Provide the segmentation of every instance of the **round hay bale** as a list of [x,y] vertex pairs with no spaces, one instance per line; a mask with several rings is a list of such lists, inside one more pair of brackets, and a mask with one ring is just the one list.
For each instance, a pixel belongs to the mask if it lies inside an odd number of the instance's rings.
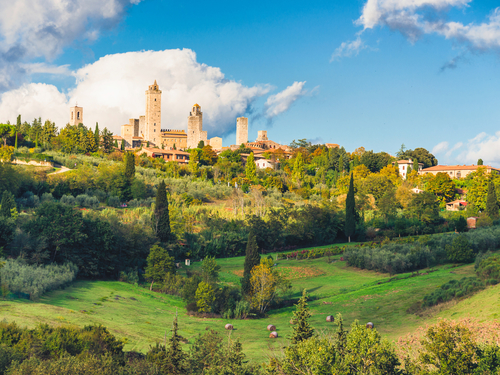
[[271,324],[267,326],[267,330],[270,331],[275,331],[276,329],[277,328],[273,325]]
[[366,325],[366,328],[372,329],[374,328],[374,324],[372,322],[368,322]]
[[326,321],[329,322],[334,322],[334,317],[333,315],[329,315],[326,317]]
[[274,331],[270,333],[269,338],[274,338],[272,339],[278,338],[278,333],[275,331]]
[[233,330],[234,328],[232,324],[226,324],[225,327],[226,330]]

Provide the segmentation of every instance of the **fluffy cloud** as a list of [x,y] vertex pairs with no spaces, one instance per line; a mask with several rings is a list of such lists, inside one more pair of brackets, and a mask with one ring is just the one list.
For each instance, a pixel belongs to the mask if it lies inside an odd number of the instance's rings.
[[434,147],[431,152],[431,153],[435,155],[438,154],[445,152],[449,147],[449,143],[446,141],[442,142],[441,142],[435,146]]
[[[446,11],[452,8],[462,9],[468,7],[472,0],[367,0],[363,8],[362,14],[355,24],[363,27],[363,30],[372,29],[378,26],[385,26],[400,32],[412,42],[416,41],[424,34],[435,34],[454,41],[465,46],[466,50],[477,51],[500,50],[500,8],[494,9],[485,22],[478,24],[473,23],[467,24],[447,20]],[[455,68],[458,60],[451,63],[450,67]],[[349,44],[343,43],[340,48]],[[358,42],[362,46],[362,41]]]
[[[176,50],[132,52],[121,54],[109,55],[72,73],[77,79],[76,87],[66,95],[58,91],[54,86],[42,84],[27,84],[18,89],[4,93],[0,99],[0,121],[15,120],[17,114],[21,113],[24,121],[36,117],[49,118],[60,127],[69,121],[69,108],[77,103],[84,108],[84,122],[89,127],[98,121],[101,128],[106,127],[118,135],[121,125],[127,123],[129,118],[137,118],[145,113],[145,90],[156,80],[162,92],[162,128],[185,129],[189,113],[193,104],[200,104],[204,113],[204,129],[208,130],[209,137],[223,135],[234,131],[236,117],[244,114],[255,99],[267,94],[271,90],[271,85],[259,85],[248,87],[236,81],[227,80],[219,68],[209,66],[197,62],[195,53],[190,49]],[[274,116],[287,110],[290,105],[304,93],[303,87],[305,82],[296,82],[284,91],[269,98],[269,114]]]
[[266,117],[270,119],[286,111],[301,97],[308,94],[310,92],[304,89],[305,81],[301,82],[295,82],[282,91],[274,95],[271,96],[270,95],[265,104],[265,113]]
[[61,52],[63,48],[77,40],[94,40],[98,37],[101,30],[112,27],[121,20],[127,7],[140,2],[140,0],[94,0],[78,1],[56,0],[0,0],[1,11],[0,16],[0,92],[14,87],[25,79],[24,75],[28,72],[19,64],[34,58],[42,57],[50,61]]
[[464,148],[457,158],[458,161],[475,164],[478,159],[483,159],[484,163],[498,167],[500,164],[500,131],[493,135],[489,135],[483,132],[468,141]]

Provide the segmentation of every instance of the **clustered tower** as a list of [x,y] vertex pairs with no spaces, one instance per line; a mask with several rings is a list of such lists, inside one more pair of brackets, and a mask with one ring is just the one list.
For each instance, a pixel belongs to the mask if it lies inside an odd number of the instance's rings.
[[160,138],[161,126],[161,96],[162,92],[159,88],[155,79],[153,86],[152,84],[146,92],[146,101],[145,120],[144,129],[141,135],[142,135],[145,140],[151,141],[155,144],[159,144],[161,140]]
[[236,145],[238,146],[242,144],[246,144],[248,141],[248,118],[244,117],[238,117],[237,119],[236,132]]
[[199,142],[203,140],[206,145],[208,142],[207,135],[207,131],[203,131],[203,114],[201,111],[201,107],[197,104],[195,104],[192,109],[188,118],[187,148],[196,148]]

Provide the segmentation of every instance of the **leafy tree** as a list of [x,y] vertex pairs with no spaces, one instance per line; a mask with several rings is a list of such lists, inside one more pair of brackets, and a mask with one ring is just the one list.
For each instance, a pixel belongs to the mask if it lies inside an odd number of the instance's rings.
[[255,235],[252,230],[251,230],[248,236],[244,265],[244,272],[243,277],[241,280],[242,294],[246,295],[250,294],[251,290],[251,284],[250,282],[251,272],[254,267],[260,264],[260,256],[258,252],[258,247]]
[[[102,132],[102,146],[105,152],[109,153],[113,151],[113,134],[106,129],[108,128],[104,128]],[[118,145],[117,140],[115,140],[114,147],[118,148]]]
[[388,190],[379,200],[377,203],[377,207],[381,216],[384,217],[386,223],[388,223],[389,219],[393,217],[397,214],[396,197],[394,190]]
[[6,124],[0,124],[0,139],[1,137],[4,143],[4,148],[7,144],[7,139],[15,135],[15,130],[16,128],[14,126]]
[[350,243],[351,237],[355,232],[356,224],[355,200],[354,191],[353,174],[351,173],[350,183],[349,188],[346,199],[346,207],[345,211],[346,215],[344,230],[345,235],[348,237],[348,240]]
[[203,147],[201,152],[200,161],[203,165],[215,165],[217,162],[218,158],[217,153],[212,149],[213,148],[209,145]]
[[434,166],[438,164],[438,160],[436,159],[434,155],[424,148],[417,148],[413,150],[408,150],[404,151],[401,155],[397,155],[399,159],[406,159],[419,160],[417,161],[424,164],[423,168],[426,168]]
[[297,304],[292,319],[294,323],[292,336],[291,340],[292,344],[296,344],[300,342],[308,339],[312,337],[314,333],[314,329],[309,325],[309,319],[311,316],[307,302],[307,294],[304,288],[302,295]]
[[293,169],[292,179],[296,182],[295,183],[299,184],[303,181],[304,177],[304,162],[303,157],[301,152],[298,152],[295,158]]
[[419,194],[414,194],[412,199],[409,204],[407,210],[411,216],[415,217],[422,221],[426,223],[431,223],[439,221],[439,205],[435,195],[429,191],[425,191]]
[[436,196],[440,202],[449,202],[453,200],[455,195],[455,182],[451,179],[447,173],[443,173],[439,172],[432,179],[428,181],[427,186],[427,191],[431,192],[436,195]]
[[390,163],[392,159],[390,155],[384,152],[374,153],[372,150],[364,152],[360,159],[361,164],[364,164],[371,172],[375,173],[379,171]]
[[10,218],[12,214],[12,211],[17,208],[16,207],[15,199],[12,193],[11,193],[7,190],[6,189],[3,193],[1,203],[0,212],[0,216],[2,216],[6,218]]
[[494,220],[499,218],[499,210],[495,186],[492,180],[488,183],[487,197],[486,200],[486,212],[489,217]]
[[41,142],[45,144],[46,143],[50,143],[57,135],[57,129],[55,123],[50,121],[51,120],[46,120],[41,130],[40,137]]
[[460,234],[453,239],[451,245],[446,245],[446,251],[448,258],[451,262],[466,263],[471,263],[474,259],[475,253],[470,244],[468,239],[466,235]]
[[469,183],[468,184],[467,201],[479,210],[483,211],[486,209],[486,205],[488,188],[489,178],[486,171],[486,167],[479,167],[476,171],[468,175],[466,179]]
[[467,220],[462,216],[460,216],[455,222],[455,231],[459,233],[465,232],[467,229]]
[[172,235],[171,231],[168,200],[165,182],[162,180],[159,185],[157,190],[156,203],[154,213],[154,226],[155,232],[158,238],[163,242],[167,242],[171,240]]
[[154,245],[150,250],[149,254],[147,258],[147,265],[145,269],[145,278],[151,281],[150,291],[151,290],[155,282],[162,283],[165,278],[168,274],[175,274],[176,271],[174,263],[174,258],[169,255],[168,251],[164,248],[157,245]]
[[250,278],[252,307],[256,309],[261,313],[264,313],[275,298],[277,289],[278,279],[277,275],[274,274],[269,264],[263,262],[252,269]]
[[294,149],[299,148],[305,148],[309,147],[311,143],[307,141],[307,139],[303,138],[305,139],[300,139],[297,141],[293,140],[290,144],[289,146]]
[[198,285],[195,295],[197,307],[198,307],[198,311],[203,313],[207,313],[211,311],[211,305],[215,299],[215,293],[213,287],[208,283],[201,281]]
[[202,270],[202,277],[205,282],[211,284],[213,284],[217,282],[221,268],[217,263],[215,259],[215,257],[211,257],[207,255],[204,259],[201,266]]
[[483,164],[483,159],[478,159],[477,164],[478,166],[482,166]]
[[254,155],[252,151],[247,158],[245,170],[245,174],[247,179],[251,180],[251,181],[255,179],[256,173],[256,164],[254,160]]
[[205,144],[203,140],[199,141],[199,142],[197,146],[198,149],[203,149],[205,146]]
[[199,149],[191,149],[190,152],[189,161],[188,165],[190,170],[192,174],[196,176],[199,171],[199,165],[201,150]]

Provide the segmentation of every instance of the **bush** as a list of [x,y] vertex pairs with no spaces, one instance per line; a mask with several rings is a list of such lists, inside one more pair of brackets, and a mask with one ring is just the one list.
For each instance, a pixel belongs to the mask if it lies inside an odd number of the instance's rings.
[[71,195],[65,195],[61,197],[60,202],[60,203],[71,206],[75,206],[76,202],[76,199]]
[[71,283],[76,277],[77,271],[77,267],[70,263],[62,265],[49,265],[45,266],[29,265],[25,264],[22,260],[18,260],[8,259],[0,270],[0,277],[3,285],[11,292],[18,295],[29,295],[30,299],[34,300],[38,298],[46,292],[64,287]]
[[424,296],[423,303],[423,307],[428,307],[449,301],[455,298],[460,298],[471,295],[484,288],[484,284],[477,277],[465,277],[459,280],[452,280],[444,284],[433,292]]
[[120,207],[120,199],[118,197],[114,196],[110,196],[107,200],[107,204],[108,206],[117,208]]
[[500,281],[500,255],[496,254],[485,258],[481,260],[477,269],[476,272],[479,278],[487,284],[492,285],[497,285]]

